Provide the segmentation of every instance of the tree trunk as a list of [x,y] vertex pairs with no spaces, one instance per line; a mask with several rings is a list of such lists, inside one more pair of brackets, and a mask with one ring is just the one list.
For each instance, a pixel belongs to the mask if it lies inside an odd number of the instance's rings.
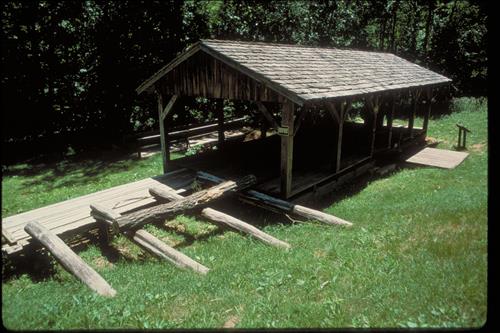
[[192,209],[212,201],[233,190],[240,190],[248,187],[256,183],[256,179],[254,175],[249,175],[235,182],[233,181],[227,181],[208,189],[197,192],[179,200],[149,208],[139,210],[120,217],[115,220],[116,226],[120,231],[124,231],[138,228],[145,224],[164,219],[177,213]]

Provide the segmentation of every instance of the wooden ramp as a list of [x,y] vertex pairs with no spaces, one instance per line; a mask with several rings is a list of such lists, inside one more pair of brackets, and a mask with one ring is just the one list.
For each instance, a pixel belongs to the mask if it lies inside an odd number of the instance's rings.
[[459,165],[469,154],[465,152],[462,152],[447,150],[432,148],[425,148],[423,149],[406,160],[406,162],[424,165],[439,167],[441,168],[452,169]]
[[186,169],[179,169],[163,175],[118,186],[30,211],[2,219],[2,252],[9,255],[22,251],[23,247],[31,243],[31,237],[24,229],[25,225],[32,221],[36,221],[49,230],[64,240],[97,227],[97,222],[91,215],[90,203],[98,203],[111,208],[118,213],[122,214],[152,204],[156,204],[156,199],[147,191],[152,187],[159,188],[174,189],[179,193],[185,192],[195,178],[195,173]]

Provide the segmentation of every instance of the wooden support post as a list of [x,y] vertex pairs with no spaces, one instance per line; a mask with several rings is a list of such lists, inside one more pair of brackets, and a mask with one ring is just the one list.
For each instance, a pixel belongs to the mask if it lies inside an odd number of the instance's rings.
[[[209,270],[209,269],[173,248],[167,245],[159,239],[143,229],[139,229],[125,233],[126,237],[150,253],[160,258],[168,261],[178,267],[184,269],[190,269],[202,274],[206,274]],[[109,225],[113,225],[117,218],[121,218],[121,214],[97,204],[90,205],[92,216],[97,220]]]
[[333,102],[329,102],[325,103],[326,108],[332,116],[336,121],[338,126],[337,137],[337,145],[335,161],[335,168],[336,172],[340,172],[341,162],[341,157],[343,134],[343,129],[346,116],[350,109],[351,109],[352,105],[351,101],[342,101],[337,105]]
[[[293,204],[287,201],[275,198],[271,196],[252,190],[245,190],[245,191],[238,193],[239,199],[245,202],[274,211],[279,212],[291,213],[303,217],[316,220],[327,224],[331,224],[348,226],[352,226],[352,223],[332,215],[302,206]],[[221,183],[225,180],[205,172],[198,172],[196,176],[200,179],[216,183]]]
[[372,124],[372,131],[370,151],[370,157],[372,157],[373,156],[375,147],[376,131],[377,115],[379,111],[379,98],[380,97],[376,96],[374,97],[370,97],[368,100],[369,103],[373,113]]
[[393,123],[394,115],[396,103],[396,96],[394,95],[392,95],[391,101],[391,105],[390,110],[387,117],[388,137],[388,146],[387,146],[389,149],[392,148],[392,141]]
[[157,91],[158,110],[159,116],[159,122],[160,138],[162,154],[163,166],[163,170],[165,174],[167,172],[168,164],[170,160],[170,147],[168,133],[168,128],[165,124],[166,117],[172,109],[174,104],[177,99],[177,95],[173,95],[170,99],[167,105],[164,107],[163,97],[161,92]]
[[235,181],[228,181],[212,187],[192,194],[179,200],[171,202],[148,208],[141,209],[115,219],[115,227],[122,232],[139,228],[143,225],[149,223],[156,222],[178,213],[196,208],[202,205],[210,202],[220,197],[229,192],[244,189],[256,183],[256,178],[252,174]]
[[415,119],[418,102],[421,90],[414,90],[412,94],[413,96],[412,101],[413,107],[412,105],[412,110],[410,114],[408,126],[409,137],[412,138],[413,138],[414,134],[413,130],[414,124],[414,119]]
[[219,99],[220,100],[216,100],[215,105],[216,103],[216,111],[218,122],[218,149],[220,149],[223,147],[225,139],[224,128],[224,107],[223,100]]
[[288,101],[283,104],[282,111],[281,129],[285,130],[281,134],[281,166],[280,179],[281,195],[286,198],[291,197],[292,187],[292,177],[293,155],[294,114],[295,106],[292,102]]
[[[232,228],[255,237],[261,241],[270,245],[287,249],[291,247],[289,244],[273,237],[265,233],[251,225],[222,212],[209,208],[204,208],[201,212],[202,216],[212,221],[224,224]],[[155,199],[168,200],[170,201],[183,199],[184,197],[176,193],[173,189],[169,191],[162,189],[154,188],[150,188],[149,192]]]
[[38,240],[54,257],[65,269],[76,277],[93,290],[103,296],[107,296],[111,297],[115,296],[116,292],[98,273],[89,266],[56,235],[48,229],[36,221],[27,223],[24,229],[33,239]]
[[423,130],[426,136],[427,133],[429,120],[431,112],[432,104],[432,88],[427,88],[426,91],[426,99],[428,104],[427,107],[427,111],[424,116],[423,126]]

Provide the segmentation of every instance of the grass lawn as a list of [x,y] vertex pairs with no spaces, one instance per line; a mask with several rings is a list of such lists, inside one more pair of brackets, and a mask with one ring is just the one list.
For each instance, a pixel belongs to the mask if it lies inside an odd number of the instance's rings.
[[[400,169],[385,178],[372,179],[360,190],[333,203],[326,211],[353,222],[353,228],[332,227],[314,223],[292,223],[280,216],[233,202],[234,215],[256,223],[268,233],[293,245],[289,251],[272,248],[232,231],[223,230],[190,216],[180,216],[162,226],[147,226],[149,231],[209,268],[207,276],[177,269],[152,257],[121,237],[115,238],[109,250],[120,255],[104,254],[97,245],[90,245],[79,254],[117,290],[117,296],[111,299],[98,296],[56,265],[54,274],[39,282],[26,274],[2,281],[2,320],[7,328],[19,330],[44,329],[165,328],[219,328],[225,325],[245,328],[300,327],[477,327],[485,324],[487,308],[487,107],[485,101],[464,98],[454,101],[455,113],[431,121],[428,135],[440,141],[438,148],[452,149],[457,137],[456,123],[462,123],[472,131],[468,138],[469,157],[453,171],[426,167]],[[125,160],[110,162],[66,160],[52,165],[19,165],[5,169],[2,181],[2,216],[6,216],[124,183],[161,173],[161,157],[157,155],[144,160]],[[343,189],[349,194],[356,184],[350,184]]]

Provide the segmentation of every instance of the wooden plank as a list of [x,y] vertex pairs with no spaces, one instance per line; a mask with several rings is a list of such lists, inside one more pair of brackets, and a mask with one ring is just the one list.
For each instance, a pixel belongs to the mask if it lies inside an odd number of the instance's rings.
[[292,177],[293,155],[293,149],[294,117],[294,111],[295,107],[293,103],[288,102],[283,104],[282,110],[282,114],[281,127],[288,127],[288,135],[281,135],[281,157],[280,180],[280,185],[281,195],[287,199],[291,194],[292,186]]
[[450,169],[454,168],[460,164],[469,154],[465,152],[460,152],[440,149],[432,148],[424,148],[424,149],[412,156],[407,159],[406,158],[406,162],[431,166],[434,166],[442,168]]
[[87,286],[101,295],[111,297],[115,296],[116,292],[98,273],[89,266],[58,237],[46,228],[37,222],[34,221],[27,224],[25,227],[26,232],[31,235],[31,237],[39,241],[54,257],[65,269],[86,284]]
[[[204,208],[201,212],[202,216],[212,221],[223,224],[239,231],[250,235],[265,243],[270,245],[287,249],[290,248],[289,244],[273,237],[269,234],[265,233],[251,225],[247,223],[222,212],[209,208]],[[156,198],[170,200],[179,200],[185,197],[181,195],[177,194],[172,190],[168,191],[152,188],[149,192]]]
[[[25,224],[31,220],[37,219],[40,223],[48,220],[55,221],[62,218],[69,218],[80,210],[86,210],[90,202],[113,202],[113,204],[127,199],[132,196],[140,196],[139,192],[147,189],[152,186],[160,186],[164,184],[152,178],[148,178],[140,181],[97,192],[87,195],[40,208],[27,212],[9,217],[2,220],[2,227],[8,229]],[[168,182],[173,187],[184,186],[191,182],[194,177],[192,173],[188,173],[185,169],[180,177]],[[179,175],[179,172],[173,172],[169,175]]]
[[130,183],[120,185],[107,189],[85,195],[46,206],[22,213],[7,217],[2,220],[2,226],[14,224],[18,222],[25,223],[30,220],[34,220],[40,216],[44,216],[48,212],[57,213],[61,210],[66,210],[68,206],[72,206],[76,204],[84,204],[88,206],[89,200],[101,199],[109,196],[112,197],[119,197],[121,192],[136,188],[142,188],[153,185],[156,183],[161,183],[174,176],[179,176],[179,174],[184,173],[189,174],[188,169],[179,169],[160,176],[144,179]]

